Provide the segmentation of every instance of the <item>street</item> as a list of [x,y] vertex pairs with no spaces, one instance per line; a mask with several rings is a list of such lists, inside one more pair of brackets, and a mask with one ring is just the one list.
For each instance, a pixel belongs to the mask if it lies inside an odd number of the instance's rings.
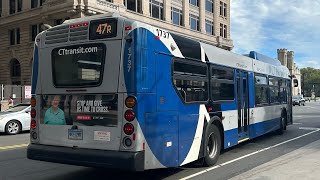
[[205,168],[194,165],[188,165],[178,168],[161,169],[142,172],[127,172],[112,170],[91,168],[59,164],[29,160],[26,157],[26,146],[29,142],[29,136],[28,132],[13,136],[9,136],[4,134],[0,134],[0,180],[4,180],[47,179],[51,180],[60,179],[58,180],[67,179],[130,179],[195,179],[228,179],[242,174],[256,167],[269,162],[281,156],[285,156],[289,153],[307,145],[320,139],[320,102],[307,102],[305,106],[294,106],[293,109],[294,124],[287,127],[287,131],[282,135],[277,135],[273,133],[251,140],[232,148],[223,151],[216,165],[214,166]]

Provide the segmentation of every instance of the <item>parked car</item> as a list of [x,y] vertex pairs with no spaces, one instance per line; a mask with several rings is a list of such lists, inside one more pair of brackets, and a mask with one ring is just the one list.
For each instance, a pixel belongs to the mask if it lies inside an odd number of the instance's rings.
[[292,102],[293,106],[297,105],[301,106],[301,105],[305,106],[305,99],[301,96],[293,96],[292,98]]
[[21,132],[21,131],[30,130],[30,114],[31,108],[30,104],[19,104],[3,112],[0,112],[0,132],[4,132],[11,135],[17,134]]

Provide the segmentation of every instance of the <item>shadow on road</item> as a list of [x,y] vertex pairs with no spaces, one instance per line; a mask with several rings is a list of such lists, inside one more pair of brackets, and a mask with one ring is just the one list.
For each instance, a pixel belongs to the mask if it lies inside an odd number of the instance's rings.
[[176,168],[161,169],[144,171],[145,172],[134,172],[115,170],[111,169],[97,168],[87,168],[89,169],[76,171],[67,174],[63,174],[46,180],[55,180],[60,179],[58,180],[69,179],[86,180],[91,179],[89,180],[100,179],[98,180],[104,179],[113,180],[113,179],[117,180],[124,179],[135,179],[139,180],[150,179],[154,180],[163,179],[182,171],[182,169]]

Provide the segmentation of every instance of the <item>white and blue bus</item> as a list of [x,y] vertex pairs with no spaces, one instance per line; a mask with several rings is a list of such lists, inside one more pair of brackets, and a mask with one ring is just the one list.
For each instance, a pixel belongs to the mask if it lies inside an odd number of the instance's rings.
[[220,154],[220,150],[234,146],[244,141],[275,131],[282,134],[288,124],[292,124],[291,95],[291,79],[288,69],[281,65],[279,61],[252,51],[249,55],[240,55],[144,23],[118,16],[101,15],[66,21],[61,25],[50,28],[37,36],[35,42],[32,80],[31,119],[30,143],[27,152],[28,159],[86,166],[118,168],[139,171],[158,168],[177,167],[201,159],[206,167],[215,164]]

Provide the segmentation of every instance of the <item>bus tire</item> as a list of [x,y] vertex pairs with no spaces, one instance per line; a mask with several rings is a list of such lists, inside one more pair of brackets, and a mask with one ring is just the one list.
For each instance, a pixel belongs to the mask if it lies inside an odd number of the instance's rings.
[[13,120],[11,120],[6,124],[5,129],[6,134],[10,135],[14,135],[20,133],[20,132],[22,129],[22,127],[19,121]]
[[278,136],[279,135],[282,135],[283,134],[285,129],[287,128],[285,128],[286,126],[286,122],[285,113],[282,113],[280,119],[280,127],[277,131]]
[[212,124],[208,126],[207,125],[205,137],[204,156],[204,166],[210,166],[214,165],[217,161],[219,157],[221,148],[221,135],[219,130],[217,126],[213,124]]

